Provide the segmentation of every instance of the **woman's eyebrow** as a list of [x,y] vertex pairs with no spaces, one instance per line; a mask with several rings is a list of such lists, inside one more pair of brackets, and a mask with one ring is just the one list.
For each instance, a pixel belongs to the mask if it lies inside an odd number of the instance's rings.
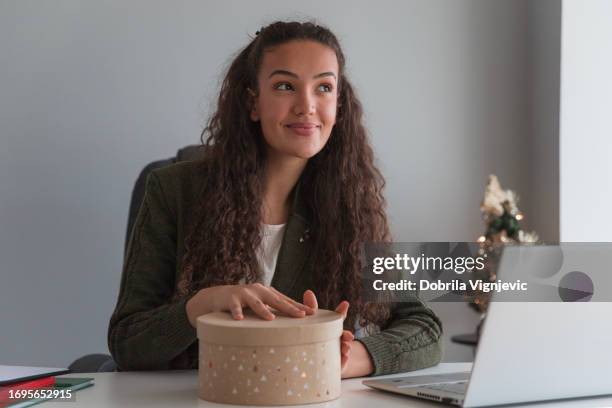
[[[275,70],[270,74],[268,78],[270,78],[275,75],[285,75],[293,77],[297,79],[299,79],[298,75],[292,72],[285,70]],[[335,74],[334,73],[330,71],[331,72],[326,72],[320,73],[312,77],[315,79],[323,77],[330,76],[334,77],[334,79],[337,79]]]

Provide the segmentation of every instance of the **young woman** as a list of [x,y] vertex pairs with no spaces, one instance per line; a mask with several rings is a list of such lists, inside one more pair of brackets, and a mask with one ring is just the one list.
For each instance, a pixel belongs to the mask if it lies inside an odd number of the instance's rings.
[[[345,331],[342,337],[342,376],[349,377],[413,370],[437,364],[441,356],[441,324],[433,312],[419,301],[397,304],[371,303],[361,297],[360,248],[364,242],[390,240],[382,193],[384,181],[373,163],[373,155],[362,121],[362,107],[346,75],[344,55],[335,36],[328,29],[312,23],[277,22],[262,29],[232,62],[222,85],[217,109],[203,133],[207,150],[202,160],[178,164],[154,171],[148,178],[145,197],[134,227],[125,262],[118,302],[109,326],[109,348],[120,370],[197,368],[198,350],[195,326],[196,317],[212,311],[229,311],[235,319],[243,318],[243,308],[250,308],[263,319],[274,319],[272,308],[298,318],[314,312],[319,304],[345,315]],[[354,340],[355,326],[368,328],[367,335]]]

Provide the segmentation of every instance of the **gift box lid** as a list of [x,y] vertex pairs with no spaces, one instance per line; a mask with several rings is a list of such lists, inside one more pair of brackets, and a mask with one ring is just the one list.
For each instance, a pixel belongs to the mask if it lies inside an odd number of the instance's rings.
[[276,345],[278,346],[314,343],[341,337],[343,327],[343,319],[341,314],[328,310],[320,309],[314,314],[299,318],[289,317],[277,314],[275,320],[264,320],[257,316],[248,309],[244,311],[244,320],[234,320],[229,312],[215,312],[197,317],[197,335],[200,340],[210,344],[255,346]]

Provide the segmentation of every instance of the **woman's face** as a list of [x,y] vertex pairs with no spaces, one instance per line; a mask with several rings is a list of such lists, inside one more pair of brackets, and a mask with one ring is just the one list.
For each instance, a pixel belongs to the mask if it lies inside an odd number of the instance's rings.
[[336,120],[337,98],[338,61],[334,51],[330,48],[314,41],[293,41],[268,49],[264,54],[258,77],[259,93],[255,96],[251,116],[252,121],[260,121],[262,130],[270,155],[309,159],[318,153],[327,143]]

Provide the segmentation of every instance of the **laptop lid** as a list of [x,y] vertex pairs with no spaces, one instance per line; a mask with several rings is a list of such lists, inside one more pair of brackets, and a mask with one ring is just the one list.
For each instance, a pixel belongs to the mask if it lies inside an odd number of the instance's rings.
[[507,247],[504,251],[498,270],[498,277],[507,281],[519,276],[531,276],[530,281],[556,288],[548,293],[552,298],[565,290],[558,287],[570,272],[580,271],[586,273],[593,281],[593,296],[580,299],[591,301],[565,302],[559,301],[497,302],[502,296],[495,294],[487,312],[464,402],[465,407],[503,404],[612,394],[612,383],[609,378],[612,367],[612,322],[612,303],[606,301],[607,291],[612,291],[609,281],[612,274],[612,244],[572,243],[555,246],[525,246]]

